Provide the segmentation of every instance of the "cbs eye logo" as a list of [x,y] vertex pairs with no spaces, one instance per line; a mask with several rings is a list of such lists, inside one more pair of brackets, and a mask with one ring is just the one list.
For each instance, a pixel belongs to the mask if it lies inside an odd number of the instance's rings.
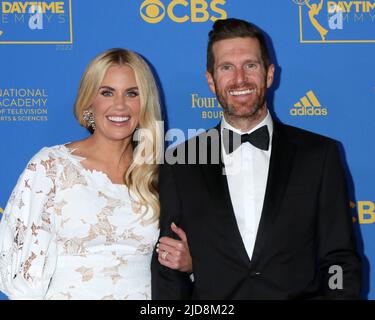
[[165,8],[163,4],[160,0],[145,0],[142,4],[140,8],[140,12],[141,16],[146,22],[151,23],[157,23],[161,21],[164,18],[165,14]]
[[177,23],[184,23],[188,21],[194,22],[205,22],[209,20],[214,21],[227,18],[227,14],[225,10],[219,7],[225,5],[226,0],[213,0],[209,1],[203,0],[173,0],[166,6],[159,0],[146,0],[141,4],[140,11],[141,18],[149,23],[154,24],[161,22],[164,18],[166,14],[173,21]]

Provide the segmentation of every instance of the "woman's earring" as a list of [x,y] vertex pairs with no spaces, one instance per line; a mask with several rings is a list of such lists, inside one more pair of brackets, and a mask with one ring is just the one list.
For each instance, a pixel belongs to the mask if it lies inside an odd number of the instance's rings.
[[94,118],[92,111],[88,110],[85,110],[83,113],[83,118],[86,122],[87,123],[87,127],[92,129],[94,131],[96,128]]

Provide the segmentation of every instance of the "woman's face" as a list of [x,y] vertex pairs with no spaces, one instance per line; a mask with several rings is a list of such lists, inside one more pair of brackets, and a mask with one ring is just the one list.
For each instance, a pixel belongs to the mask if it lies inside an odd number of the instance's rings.
[[91,109],[93,113],[96,127],[94,134],[99,135],[113,141],[126,140],[131,140],[134,132],[139,122],[140,106],[140,101],[139,90],[133,69],[128,66],[111,66],[107,70],[93,103]]

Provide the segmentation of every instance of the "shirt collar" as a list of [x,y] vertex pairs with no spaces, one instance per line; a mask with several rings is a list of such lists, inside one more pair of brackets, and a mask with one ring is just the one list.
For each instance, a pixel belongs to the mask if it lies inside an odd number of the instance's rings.
[[268,130],[270,137],[271,138],[272,138],[273,132],[273,123],[271,115],[268,109],[267,110],[267,114],[265,118],[262,121],[249,131],[247,132],[241,132],[239,129],[235,128],[228,123],[225,119],[225,117],[222,118],[221,125],[221,131],[225,128],[233,131],[239,134],[251,133],[252,132],[265,125],[267,125]]

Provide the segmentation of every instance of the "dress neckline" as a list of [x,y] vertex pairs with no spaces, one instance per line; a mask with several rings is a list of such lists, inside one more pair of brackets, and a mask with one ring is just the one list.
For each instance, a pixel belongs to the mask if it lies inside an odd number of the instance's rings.
[[67,144],[70,143],[69,141],[68,143],[64,144],[61,145],[66,152],[69,156],[84,172],[92,176],[96,174],[102,175],[104,179],[109,183],[114,186],[124,189],[128,189],[127,185],[126,184],[122,184],[114,183],[106,173],[100,170],[93,169],[89,169],[85,167],[84,166],[81,162],[87,158],[79,156],[72,153],[77,150],[78,150],[78,148],[74,148],[74,149],[68,147]]

